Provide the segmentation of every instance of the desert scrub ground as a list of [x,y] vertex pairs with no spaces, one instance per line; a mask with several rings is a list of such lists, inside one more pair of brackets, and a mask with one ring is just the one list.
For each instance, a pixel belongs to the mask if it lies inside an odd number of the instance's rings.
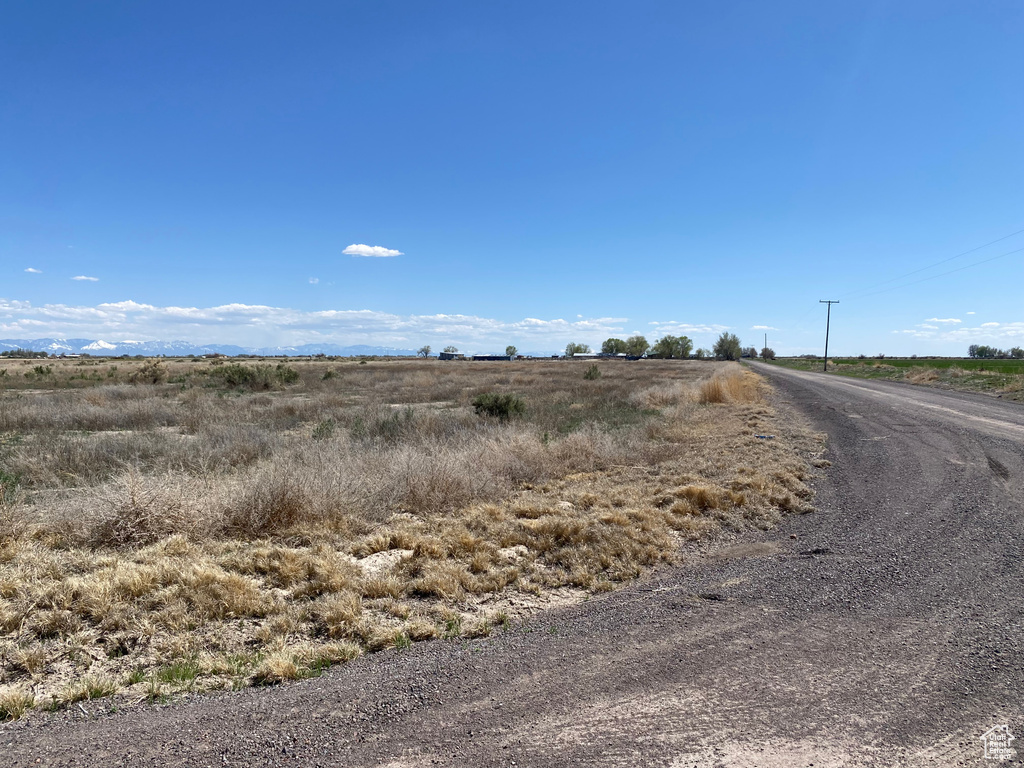
[[806,479],[824,446],[792,418],[775,412],[765,382],[737,364],[688,361],[536,361],[495,363],[422,361],[49,361],[0,362],[0,512],[0,720],[91,699],[158,700],[177,692],[266,684],[313,675],[332,663],[425,639],[483,636],[546,604],[606,590],[723,532],[772,526],[784,514],[809,510]]

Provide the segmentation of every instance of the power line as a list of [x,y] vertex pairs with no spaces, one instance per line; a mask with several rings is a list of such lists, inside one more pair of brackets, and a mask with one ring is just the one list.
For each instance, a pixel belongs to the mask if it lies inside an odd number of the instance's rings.
[[[896,277],[857,289],[853,291],[841,295],[841,297],[847,297],[868,291],[882,285],[886,285],[920,273],[970,254],[1020,234],[1024,232],[1024,228],[1012,233],[971,249]],[[985,263],[985,261],[975,263],[975,265]],[[949,274],[952,272],[946,272],[945,274]],[[1009,253],[1017,252],[1016,250]]]
[[948,271],[927,277],[901,285],[894,286],[860,296],[861,299],[871,296],[890,291],[909,287],[924,282],[975,267],[1017,253],[1024,251],[1024,247],[1017,249]]

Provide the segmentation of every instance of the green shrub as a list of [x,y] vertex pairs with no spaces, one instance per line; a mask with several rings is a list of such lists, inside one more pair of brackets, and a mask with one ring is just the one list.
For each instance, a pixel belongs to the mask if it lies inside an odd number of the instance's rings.
[[315,427],[312,434],[312,438],[315,440],[322,440],[329,439],[334,435],[336,424],[334,420],[329,418],[322,421]]
[[130,374],[129,379],[131,383],[146,383],[157,384],[167,379],[167,372],[165,367],[159,360],[150,360]]
[[514,417],[522,415],[525,411],[525,403],[519,396],[508,393],[484,393],[477,396],[472,402],[477,414],[495,417],[502,421],[506,421]]
[[299,374],[297,370],[284,364],[279,364],[275,367],[264,364],[245,365],[238,363],[231,363],[214,369],[210,373],[211,377],[221,380],[223,384],[231,388],[246,388],[253,391],[268,390],[272,389],[279,385],[296,383],[299,379]]
[[588,368],[584,374],[584,379],[589,380],[595,380],[601,378],[601,372],[599,368],[596,363]]
[[280,382],[284,384],[290,384],[298,382],[300,378],[299,372],[295,368],[288,366],[283,363],[280,363],[276,366],[275,375]]

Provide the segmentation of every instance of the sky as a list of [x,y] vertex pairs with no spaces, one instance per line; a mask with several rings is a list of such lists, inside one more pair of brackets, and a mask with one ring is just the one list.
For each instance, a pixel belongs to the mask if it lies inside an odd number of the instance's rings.
[[765,340],[779,354],[822,353],[826,299],[832,299],[830,353],[965,355],[968,344],[1024,345],[1024,6],[1019,0],[804,2],[397,2],[26,2],[7,0],[0,13],[0,338],[175,340],[260,346],[311,343],[456,346],[466,352],[559,350],[571,341],[596,345],[609,336],[685,334],[706,348],[726,329],[759,349]]

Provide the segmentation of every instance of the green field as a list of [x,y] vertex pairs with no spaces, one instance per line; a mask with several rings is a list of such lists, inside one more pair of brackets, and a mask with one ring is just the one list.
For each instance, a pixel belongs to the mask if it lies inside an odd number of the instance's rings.
[[[879,364],[900,368],[925,367],[939,369],[959,368],[963,370],[976,371],[987,371],[1011,374],[1024,374],[1024,359],[982,359],[960,358],[869,358],[865,359],[857,358],[830,358],[830,364],[871,366]],[[815,361],[820,365],[822,360]]]
[[[990,393],[1008,399],[1024,401],[1024,360],[1018,359],[924,358],[865,358],[829,357],[828,373],[861,378],[892,380],[939,388]],[[784,367],[809,371],[822,371],[823,359],[791,358],[780,358],[770,362]]]

